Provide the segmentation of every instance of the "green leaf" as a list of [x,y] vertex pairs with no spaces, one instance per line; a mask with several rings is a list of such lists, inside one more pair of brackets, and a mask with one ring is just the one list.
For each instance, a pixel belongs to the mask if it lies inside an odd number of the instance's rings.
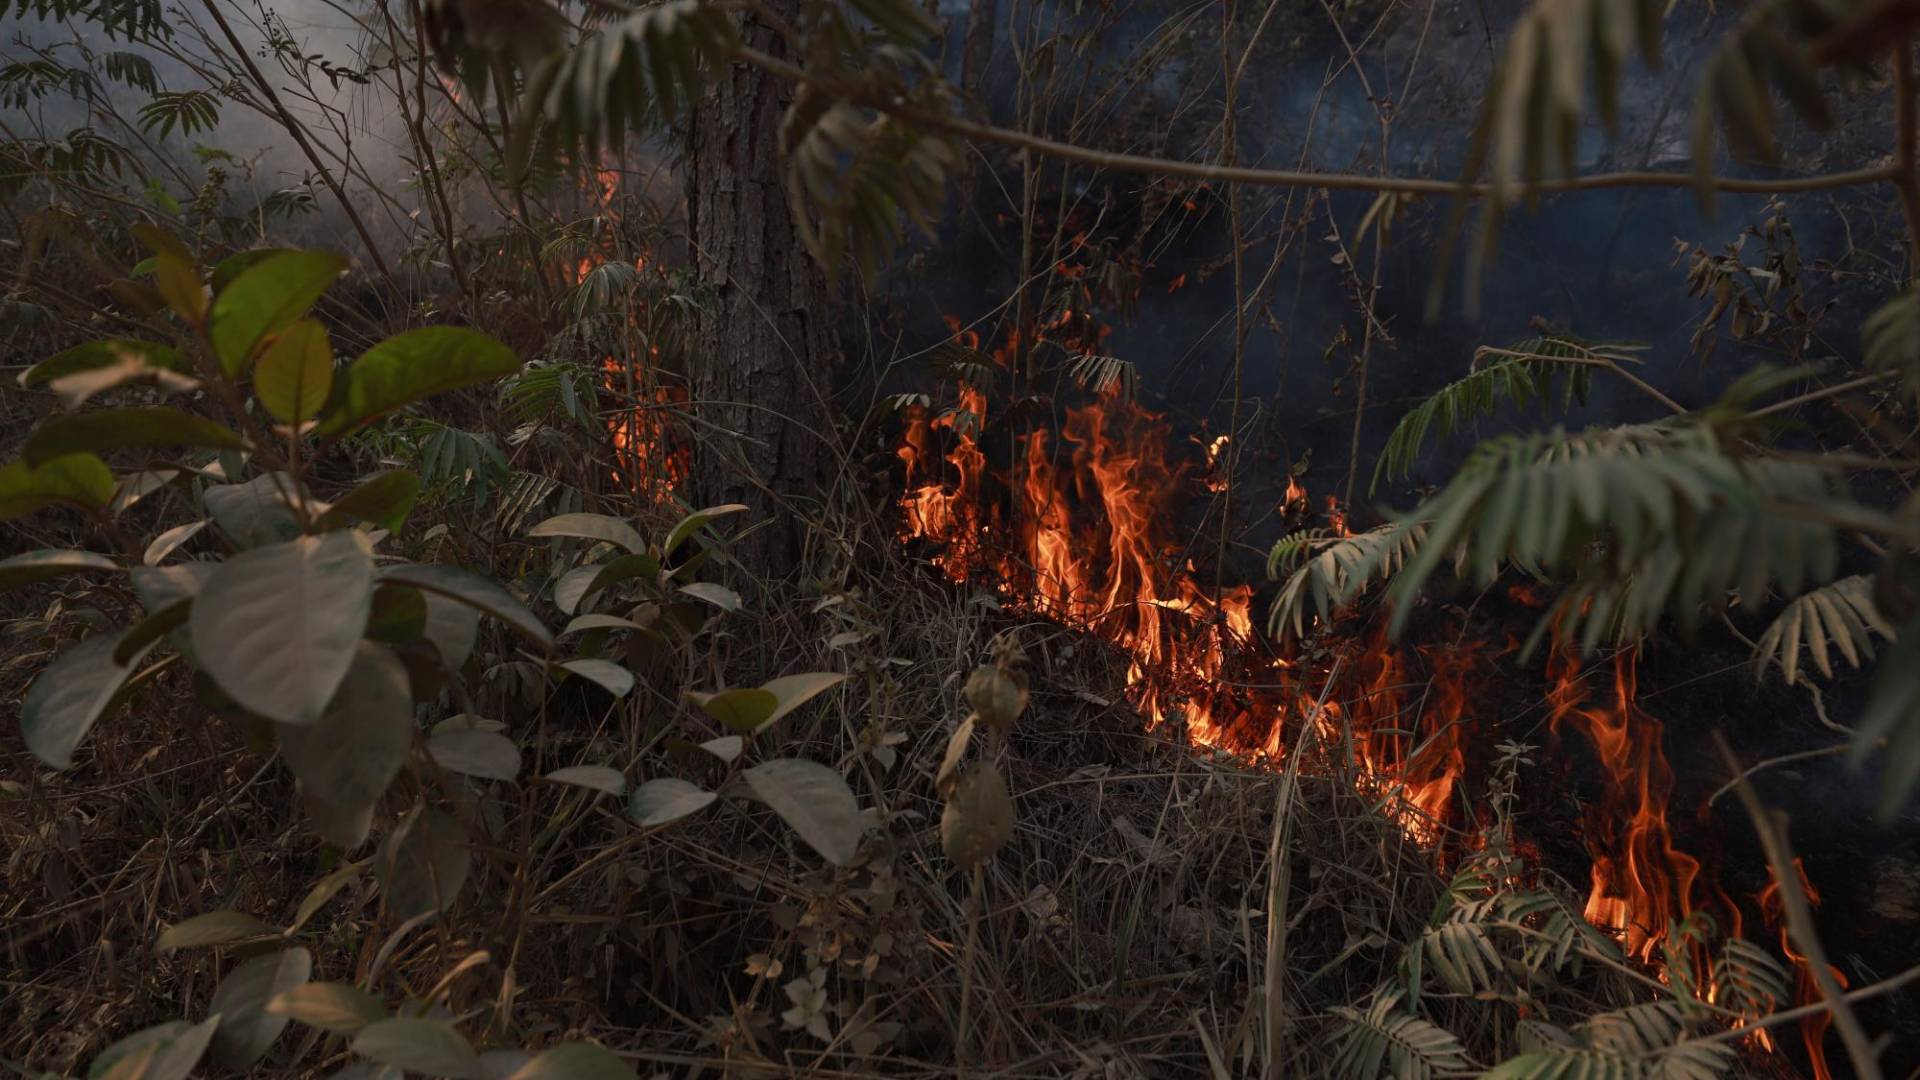
[[650,554],[632,554],[618,557],[603,565],[577,597],[572,598],[575,606],[604,589],[624,581],[639,577],[652,581],[660,574],[660,561]]
[[560,636],[599,629],[636,629],[641,628],[639,624],[622,617],[601,613],[593,613],[574,617],[562,630]]
[[381,580],[405,584],[455,600],[499,619],[544,650],[550,652],[553,646],[552,634],[513,594],[494,581],[457,567],[416,563],[382,567],[380,574]]
[[267,1003],[266,1010],[271,1015],[287,1017],[303,1024],[337,1034],[353,1035],[372,1023],[387,1019],[386,1009],[380,1001],[354,985],[330,982],[314,983],[310,982],[278,995]]
[[216,295],[221,292],[242,273],[266,259],[293,250],[281,248],[261,248],[237,252],[221,260],[213,269],[210,276],[210,283]]
[[434,646],[444,667],[451,672],[458,672],[466,662],[476,642],[480,615],[478,610],[437,593],[423,593],[427,609],[427,618],[423,636]]
[[312,251],[285,251],[263,258],[237,275],[212,304],[210,336],[223,370],[231,377],[240,374],[261,339],[303,318],[346,267],[346,259],[332,253]]
[[633,688],[635,680],[634,675],[624,667],[606,660],[587,658],[562,662],[559,666],[565,670],[595,683],[617,698],[625,696]]
[[840,774],[827,766],[801,759],[775,759],[746,770],[743,776],[750,788],[819,853],[835,866],[846,866],[854,859],[864,826],[854,794]]
[[310,724],[277,724],[275,730],[284,760],[300,783],[303,797],[318,799],[327,815],[319,832],[326,841],[348,851],[364,842],[372,811],[403,766],[414,737],[415,727],[406,669],[390,650],[363,640],[357,644],[347,674],[318,720]]
[[164,953],[179,949],[220,945],[256,938],[274,936],[279,932],[252,915],[228,909],[222,909],[194,916],[166,928],[158,937],[157,948]]
[[291,934],[299,929],[345,887],[355,881],[371,862],[371,857],[342,865],[313,886],[302,899],[296,911],[294,919],[286,933]]
[[257,362],[253,374],[253,391],[268,413],[284,424],[298,424],[316,415],[327,400],[333,382],[333,354],[326,329],[316,321],[303,319],[282,329]]
[[372,551],[363,534],[343,530],[243,552],[222,563],[200,590],[189,622],[197,662],[235,701],[250,711],[282,724],[311,724],[321,716],[351,664],[370,611],[374,574]]
[[738,688],[712,693],[686,691],[686,695],[713,718],[731,730],[743,733],[750,733],[763,727],[780,707],[780,699],[771,691],[761,688]]
[[737,592],[712,582],[693,582],[680,587],[680,591],[729,612],[739,611],[742,606],[742,599]]
[[[221,1019],[217,1014],[199,1024],[190,1026],[183,1021],[172,1021],[143,1030],[118,1041],[99,1054],[89,1066],[88,1078],[113,1078],[117,1080],[185,1080],[204,1055]],[[136,1064],[137,1068],[123,1073],[121,1066]]]
[[718,517],[749,510],[749,506],[742,504],[723,504],[691,513],[672,528],[662,548],[662,558],[671,557],[678,547],[707,524]]
[[141,406],[97,410],[60,416],[40,425],[21,447],[24,460],[32,466],[43,466],[54,460],[85,451],[100,452],[139,447],[204,447],[218,449],[244,449],[248,444],[238,433],[219,423],[183,411],[171,406]]
[[569,513],[550,518],[530,528],[527,535],[531,537],[576,537],[596,540],[614,544],[636,554],[645,551],[645,543],[638,533],[627,523],[611,516],[586,513]]
[[213,1039],[214,1058],[231,1069],[247,1069],[266,1054],[288,1023],[287,1017],[268,1014],[265,1008],[268,1001],[307,982],[311,972],[312,956],[305,947],[296,947],[246,960],[228,972],[215,990],[208,1009],[222,1018]]
[[815,672],[785,676],[771,680],[763,685],[761,689],[773,695],[779,703],[776,709],[762,724],[762,728],[769,726],[817,695],[840,684],[848,677],[844,673],[824,672]]
[[543,779],[549,782],[587,788],[618,797],[626,791],[623,773],[607,766],[582,765],[562,768],[549,773]]
[[630,813],[641,827],[657,827],[679,820],[703,809],[716,800],[717,795],[687,781],[676,778],[656,778],[642,783],[635,789],[630,802]]
[[353,1054],[407,1071],[442,1077],[475,1078],[479,1073],[479,1059],[466,1039],[448,1023],[420,1018],[404,1017],[376,1021],[362,1029],[350,1045]]
[[361,482],[350,492],[334,503],[318,524],[323,529],[340,528],[353,519],[364,521],[392,532],[399,532],[417,500],[421,487],[419,476],[409,470],[395,469],[379,473]]
[[206,527],[211,519],[201,519],[168,529],[155,538],[144,551],[141,561],[147,566],[155,566],[162,562]]
[[193,598],[218,567],[214,562],[196,561],[161,567],[137,567],[130,574],[135,593],[144,608],[149,611],[158,611],[171,606],[181,600]]
[[35,680],[22,699],[20,717],[22,736],[30,752],[55,769],[70,768],[75,749],[98,720],[113,705],[137,657],[125,664],[116,663],[113,655],[125,631],[97,634],[62,652]]
[[221,484],[208,487],[201,497],[206,510],[230,541],[240,548],[256,548],[297,538],[303,532],[286,500],[296,492],[295,481],[285,474],[266,474],[240,484]]
[[428,751],[441,767],[460,774],[483,779],[511,781],[517,777],[521,763],[519,750],[511,740],[497,732],[469,729],[449,731],[432,736],[427,745]]
[[423,808],[408,816],[389,837],[377,865],[387,910],[396,920],[406,920],[445,910],[456,899],[470,871],[472,858],[466,828],[459,820],[438,809]]
[[316,429],[323,436],[336,436],[433,395],[508,375],[520,369],[521,360],[512,349],[484,333],[466,328],[443,326],[410,331],[391,337],[370,349],[346,369],[345,377]]
[[94,510],[106,507],[114,497],[115,483],[110,470],[95,454],[77,453],[31,467],[22,459],[0,467],[0,521],[24,515],[55,503],[66,503]]
[[28,584],[92,570],[112,571],[118,569],[118,564],[105,556],[90,552],[65,549],[40,549],[0,560],[0,592]]
[[127,630],[114,650],[114,663],[124,665],[131,664],[158,640],[185,625],[190,615],[192,598],[183,598],[151,612]]
[[626,1061],[607,1049],[588,1043],[567,1043],[544,1051],[508,1076],[506,1080],[635,1080],[636,1072]]
[[28,388],[44,385],[68,376],[114,367],[133,360],[145,367],[189,374],[192,368],[174,348],[160,343],[136,339],[114,338],[93,341],[61,351],[29,368],[19,376],[20,386]]

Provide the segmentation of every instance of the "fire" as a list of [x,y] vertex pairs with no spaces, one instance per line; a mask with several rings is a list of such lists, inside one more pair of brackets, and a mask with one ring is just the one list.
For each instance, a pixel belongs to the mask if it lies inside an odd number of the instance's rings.
[[[912,408],[897,452],[906,469],[900,536],[935,547],[931,560],[952,581],[990,584],[1010,608],[1057,621],[1112,644],[1127,658],[1126,695],[1152,728],[1171,725],[1192,744],[1252,759],[1279,760],[1310,715],[1330,760],[1349,762],[1362,790],[1377,795],[1381,812],[1441,863],[1486,841],[1462,830],[1467,773],[1486,717],[1476,714],[1496,658],[1517,648],[1468,640],[1401,650],[1386,639],[1386,618],[1346,613],[1307,657],[1277,653],[1253,628],[1251,587],[1209,588],[1174,532],[1183,492],[1213,487],[1229,441],[1224,435],[1196,443],[1201,452],[1183,462],[1169,453],[1171,424],[1110,388],[1067,412],[1057,433],[1039,426],[1013,437],[1007,466],[993,466],[981,440],[988,404],[984,391],[962,384],[956,408],[938,415]],[[1557,646],[1548,660],[1550,727],[1559,741],[1588,746],[1603,784],[1583,815],[1582,836],[1592,863],[1584,917],[1619,934],[1629,955],[1658,968],[1670,925],[1698,924],[1696,892],[1707,885],[1700,861],[1676,846],[1668,818],[1676,780],[1664,748],[1664,726],[1637,701],[1637,653],[1625,649],[1589,673],[1606,677],[1589,687],[1573,650]],[[1314,505],[1298,477],[1289,475],[1280,512],[1299,523]],[[1691,938],[1688,975],[1705,987],[1709,965],[1705,942]],[[1330,532],[1348,536],[1347,508],[1331,495],[1321,501]],[[1822,1080],[1828,1076],[1818,1048],[1823,1016],[1807,1021],[1808,1045]],[[1514,603],[1537,607],[1543,600],[1531,583],[1511,588]],[[1011,339],[992,354],[1005,367],[1016,350]],[[1738,935],[1738,908],[1722,898],[1713,905],[1728,910]],[[1802,996],[1812,993],[1803,965]]]
[[1624,649],[1613,657],[1611,689],[1595,701],[1580,677],[1579,662],[1569,649],[1557,649],[1548,664],[1551,731],[1559,738],[1570,728],[1588,739],[1607,784],[1603,797],[1587,807],[1583,835],[1593,862],[1586,916],[1591,923],[1621,932],[1628,954],[1650,962],[1671,920],[1684,919],[1693,912],[1692,894],[1700,866],[1696,859],[1674,848],[1667,817],[1675,779],[1662,745],[1663,724],[1637,705],[1636,651]]
[[[1787,929],[1783,904],[1779,895],[1780,883],[1776,875],[1756,897],[1769,926],[1779,926],[1781,949],[1796,968],[1796,1004],[1807,1004],[1821,1000],[1809,958],[1796,948]],[[1824,1036],[1832,1021],[1831,1013],[1823,1009],[1806,1016],[1800,1023],[1803,1040],[1816,1080],[1832,1080],[1833,1075],[1825,1057]],[[1795,856],[1793,863],[1802,890],[1810,906],[1818,907],[1821,895],[1808,879],[1801,859]],[[1828,972],[1842,989],[1848,987],[1848,980],[1839,969],[1829,965]]]

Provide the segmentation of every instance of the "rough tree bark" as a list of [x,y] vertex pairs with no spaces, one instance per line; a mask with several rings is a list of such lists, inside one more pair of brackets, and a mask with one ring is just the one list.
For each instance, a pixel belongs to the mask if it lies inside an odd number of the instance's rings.
[[[831,432],[830,379],[836,350],[826,278],[797,236],[785,188],[777,134],[792,88],[756,69],[737,63],[716,77],[692,116],[687,178],[689,228],[704,299],[690,381],[696,445],[690,480],[693,504],[745,503],[760,526],[729,551],[750,575],[770,579],[788,576],[799,564],[805,540],[804,513],[817,503],[830,455],[820,435]],[[779,57],[788,52],[779,36],[748,14],[740,29],[746,43]],[[784,19],[795,19],[800,0],[768,0],[767,7]]]

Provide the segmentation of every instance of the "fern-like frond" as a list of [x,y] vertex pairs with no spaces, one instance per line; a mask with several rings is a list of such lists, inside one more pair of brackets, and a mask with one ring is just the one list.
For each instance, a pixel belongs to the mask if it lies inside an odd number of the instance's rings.
[[595,372],[586,365],[572,362],[528,362],[521,371],[502,381],[499,388],[500,401],[515,424],[535,423],[560,415],[581,426],[591,425],[595,411]]
[[[802,238],[811,252],[830,272],[850,255],[863,276],[870,277],[902,239],[902,226],[910,222],[931,235],[941,211],[947,178],[962,162],[957,145],[943,134],[841,101],[833,101],[805,86],[784,120],[780,137],[789,154],[789,192]],[[922,80],[912,92],[923,98],[938,91],[938,80]],[[947,105],[936,97],[921,106],[933,112],[947,111]],[[905,97],[911,88],[905,81],[894,82],[892,92]]]
[[1644,1070],[1640,1062],[1634,1059],[1578,1046],[1549,1046],[1523,1053],[1505,1061],[1483,1074],[1482,1080],[1644,1080]]
[[1427,972],[1434,974],[1448,991],[1461,994],[1475,994],[1502,986],[1506,963],[1492,933],[1500,905],[1498,897],[1454,906],[1441,920],[1425,929],[1419,939],[1409,946],[1402,965],[1410,1002],[1418,1004]]
[[1443,490],[1414,512],[1410,519],[1429,522],[1429,534],[1390,588],[1396,631],[1403,625],[1416,592],[1450,552],[1480,581],[1489,583],[1506,563],[1552,572],[1576,583],[1549,611],[1543,624],[1582,625],[1581,645],[1590,650],[1605,627],[1627,635],[1643,632],[1664,615],[1692,624],[1703,611],[1720,609],[1733,592],[1756,604],[1772,589],[1794,594],[1809,580],[1831,579],[1837,560],[1837,529],[1817,509],[1831,500],[1837,485],[1832,470],[1812,464],[1735,456],[1722,449],[1711,426],[1686,422],[1492,439],[1480,446]]
[[217,124],[219,115],[219,99],[212,91],[196,90],[184,92],[158,92],[138,110],[139,125],[143,131],[164,138],[177,129],[187,136],[210,130]]
[[1269,573],[1277,577],[1290,564],[1297,563],[1269,610],[1269,632],[1276,636],[1303,636],[1309,600],[1319,618],[1325,619],[1369,585],[1392,578],[1427,542],[1427,528],[1418,524],[1389,524],[1355,535],[1303,540],[1288,537],[1277,543],[1269,558]]
[[1586,400],[1594,368],[1614,363],[1637,362],[1632,355],[1640,347],[1624,344],[1583,342],[1565,336],[1544,336],[1517,343],[1508,349],[1482,349],[1476,353],[1471,373],[1434,393],[1402,417],[1389,436],[1377,462],[1370,490],[1376,489],[1382,478],[1397,479],[1409,474],[1429,438],[1442,439],[1494,411],[1499,401],[1506,400],[1518,407],[1556,403],[1561,408]]
[[1596,929],[1560,895],[1548,889],[1529,889],[1500,896],[1500,914],[1503,921],[1523,931],[1521,962],[1530,974],[1558,972],[1576,955],[1582,954],[1613,962],[1623,959],[1613,941]]
[[1668,999],[1660,999],[1594,1015],[1578,1026],[1576,1033],[1595,1049],[1624,1056],[1647,1057],[1662,1051],[1681,1039],[1687,1030],[1688,1017],[1681,1003]]
[[0,14],[11,7],[15,17],[31,14],[40,19],[65,22],[84,21],[99,24],[110,40],[117,36],[133,39],[171,36],[173,28],[166,20],[162,0],[12,0],[11,4],[0,1]]
[[1853,669],[1874,657],[1871,634],[1892,639],[1895,630],[1874,604],[1872,578],[1857,574],[1808,591],[1786,605],[1761,636],[1752,654],[1756,678],[1770,665],[1777,665],[1789,686],[1797,681],[1803,647],[1823,677],[1833,677],[1832,652],[1837,651]]
[[1712,1003],[1750,1020],[1764,1016],[1791,1000],[1787,973],[1770,953],[1744,938],[1732,937],[1726,940],[1714,962]]
[[1334,1064],[1334,1074],[1345,1080],[1378,1080],[1384,1073],[1401,1080],[1426,1080],[1438,1076],[1466,1075],[1475,1071],[1471,1057],[1457,1037],[1437,1025],[1400,1008],[1400,991],[1382,988],[1364,1011],[1342,1006],[1330,1010],[1344,1021]]
[[1137,372],[1134,364],[1116,357],[1095,355],[1081,355],[1069,366],[1068,373],[1075,383],[1098,394],[1109,394],[1128,399],[1134,398]]

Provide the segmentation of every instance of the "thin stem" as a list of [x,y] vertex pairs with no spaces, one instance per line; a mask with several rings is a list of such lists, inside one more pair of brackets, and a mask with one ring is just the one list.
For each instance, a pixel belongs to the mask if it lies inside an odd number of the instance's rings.
[[1864,1080],[1878,1080],[1882,1075],[1872,1043],[1844,995],[1829,966],[1824,948],[1815,931],[1810,905],[1802,889],[1784,827],[1784,815],[1768,810],[1761,802],[1726,739],[1716,731],[1714,738],[1729,768],[1734,773],[1737,792],[1758,833],[1772,869],[1792,938],[1805,958],[1804,962],[1832,1016],[1857,1076]]
[[1909,248],[1906,281],[1911,284],[1920,268],[1920,166],[1917,162],[1914,72],[1911,41],[1902,40],[1894,50],[1893,71],[1893,91],[1895,99],[1896,149],[1893,182],[1899,194],[1908,230]]

